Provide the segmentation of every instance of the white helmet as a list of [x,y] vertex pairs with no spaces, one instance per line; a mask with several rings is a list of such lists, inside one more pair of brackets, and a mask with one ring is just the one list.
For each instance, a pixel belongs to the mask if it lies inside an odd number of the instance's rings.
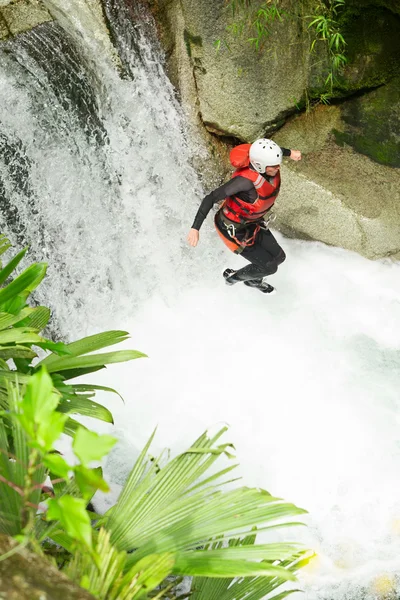
[[280,165],[282,161],[282,150],[274,141],[264,138],[255,141],[250,148],[249,155],[250,163],[257,172],[261,173],[265,172],[266,167],[271,166]]

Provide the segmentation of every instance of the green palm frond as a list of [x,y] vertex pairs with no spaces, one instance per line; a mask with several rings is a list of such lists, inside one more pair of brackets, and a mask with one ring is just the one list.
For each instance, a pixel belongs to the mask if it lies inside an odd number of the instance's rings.
[[36,306],[38,307],[29,309],[30,313],[20,324],[34,328],[38,331],[42,331],[47,325],[50,319],[51,314],[50,309],[44,306]]
[[[0,255],[4,254],[12,245],[9,240],[4,234],[0,234]],[[1,262],[0,265],[1,267]]]
[[[116,330],[117,331],[110,331],[104,332],[83,338],[75,342],[66,345],[69,352],[69,356],[74,357],[81,356],[112,345],[120,343],[127,340],[129,336],[128,332]],[[41,363],[41,364],[46,366],[48,370],[50,365],[58,358],[52,355],[45,358]]]
[[[73,383],[67,387],[64,382],[102,369],[107,365],[147,356],[141,352],[129,350],[92,354],[99,350],[125,341],[129,338],[127,331],[109,331],[90,336],[68,344],[55,343],[39,335],[49,322],[50,310],[43,306],[32,308],[26,305],[27,299],[32,291],[39,285],[46,273],[47,265],[43,263],[33,264],[6,285],[3,285],[25,256],[27,247],[10,260],[5,267],[0,270],[0,390],[4,389],[7,381],[17,382],[17,374],[27,376],[36,373],[44,364],[52,376],[53,382],[61,397],[60,411],[87,416],[112,423],[113,419],[109,410],[92,400],[97,390],[118,393],[111,388],[86,384],[85,389]],[[32,360],[37,358],[37,354],[33,346],[50,352],[47,357],[32,366]],[[0,235],[0,255],[12,246],[5,236]],[[12,358],[16,369],[10,369],[7,363]],[[73,423],[70,422],[66,433],[73,433]],[[22,376],[18,378],[18,385],[22,385],[24,381]],[[2,395],[2,407],[5,402]]]
[[[138,351],[128,350],[124,350],[107,353],[93,354],[82,356],[72,357],[68,356],[64,357],[56,357],[50,364],[46,363],[49,373],[57,373],[68,370],[75,370],[80,369],[85,370],[88,368],[102,368],[108,364],[124,362],[134,359],[144,357],[146,355]],[[39,362],[35,369],[37,369],[44,363]]]
[[[204,577],[194,577],[192,581],[190,592],[190,600],[261,600],[268,596],[270,600],[282,600],[292,593],[300,591],[297,589],[288,589],[272,597],[271,594],[286,582],[286,578],[274,577],[261,577],[230,578],[225,578],[221,579]],[[294,575],[302,568],[308,564],[314,555],[310,552],[304,551],[280,563],[281,567],[289,571]],[[247,545],[255,542],[247,539],[243,540],[238,538],[235,542],[235,545]]]
[[120,550],[134,550],[127,559],[128,567],[152,553],[173,553],[176,558],[172,574],[203,575],[210,577],[264,575],[294,579],[290,572],[275,565],[275,561],[281,561],[298,553],[300,548],[294,545],[283,544],[207,549],[210,540],[223,535],[226,542],[240,535],[251,534],[255,525],[259,530],[270,529],[287,524],[288,518],[306,513],[306,511],[271,495],[264,490],[243,487],[223,492],[219,489],[222,483],[220,479],[235,466],[226,469],[204,479],[205,474],[222,454],[229,454],[230,444],[216,445],[225,427],[211,439],[204,433],[188,451],[171,460],[166,466],[159,468],[160,459],[148,461],[146,457],[152,437],[135,464],[117,503],[107,514],[103,522],[111,534],[111,542]]
[[46,272],[47,266],[45,263],[38,263],[30,266],[5,287],[0,290],[0,310],[7,312],[14,312],[9,310],[11,301],[12,302],[19,296],[24,297],[24,301],[35,288],[37,287],[44,277]]
[[12,259],[10,261],[5,267],[1,269],[0,274],[0,285],[4,283],[21,261],[25,255],[28,249],[27,247],[21,251]]
[[100,529],[95,550],[96,557],[95,561],[87,553],[76,552],[73,559],[64,571],[72,580],[79,581],[81,586],[87,589],[99,600],[139,600],[147,597],[147,592],[159,585],[171,571],[174,561],[173,554],[153,554],[144,558],[124,573],[127,556],[126,552],[116,550],[110,542],[110,534],[104,529]]
[[26,307],[16,314],[4,313],[0,313],[0,330],[8,329],[7,328],[23,321],[31,316],[35,309],[28,307]]
[[[52,376],[55,385],[63,397],[63,411],[68,403],[71,409],[69,412],[92,417],[113,423],[112,414],[107,409],[91,400],[95,392],[99,390],[119,394],[113,389],[108,387],[89,384],[79,384],[71,383],[67,386],[65,382],[99,370],[110,364],[128,361],[138,358],[147,357],[144,353],[133,350],[116,351],[107,353],[92,353],[100,349],[126,341],[129,337],[127,332],[116,330],[93,335],[65,345],[65,349],[69,354],[61,356],[52,353],[37,364],[35,369],[39,369],[43,364]],[[89,394],[82,394],[82,392],[89,392]]]
[[94,418],[109,423],[113,423],[113,417],[111,412],[107,408],[100,404],[95,402],[91,399],[92,395],[64,395],[58,407],[59,411],[64,413],[77,414]]

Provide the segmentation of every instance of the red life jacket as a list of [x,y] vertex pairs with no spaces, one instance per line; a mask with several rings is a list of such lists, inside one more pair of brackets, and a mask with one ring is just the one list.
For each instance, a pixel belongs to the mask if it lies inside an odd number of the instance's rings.
[[257,221],[262,219],[262,218],[274,203],[279,193],[280,187],[280,171],[275,175],[271,183],[260,174],[248,167],[238,169],[234,172],[233,177],[239,176],[244,177],[252,181],[258,194],[257,200],[253,203],[248,203],[235,196],[226,198],[222,207],[223,214],[230,220],[239,223],[248,223]]

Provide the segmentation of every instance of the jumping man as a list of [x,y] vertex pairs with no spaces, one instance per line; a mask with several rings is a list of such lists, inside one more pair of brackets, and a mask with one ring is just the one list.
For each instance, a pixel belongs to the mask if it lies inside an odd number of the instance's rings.
[[215,216],[215,227],[222,240],[231,251],[244,257],[251,263],[238,270],[226,269],[223,273],[226,284],[231,285],[241,282],[250,287],[256,288],[266,294],[274,291],[274,287],[263,281],[264,277],[274,274],[286,257],[284,252],[269,229],[269,224],[272,220],[271,209],[279,193],[281,181],[280,168],[283,156],[287,156],[296,161],[301,160],[301,151],[281,148],[274,142],[268,139],[257,139],[253,144],[242,144],[231,151],[231,162],[236,168],[232,179],[204,197],[195,218],[187,239],[190,245],[195,247],[199,240],[199,229],[214,204],[225,199]]

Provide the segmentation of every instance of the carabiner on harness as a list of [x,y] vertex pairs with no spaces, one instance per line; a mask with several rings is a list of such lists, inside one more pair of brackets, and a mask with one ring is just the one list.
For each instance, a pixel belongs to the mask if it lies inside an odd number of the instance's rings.
[[228,234],[232,239],[236,239],[236,229],[234,225],[232,224],[228,224],[230,225],[225,225],[226,229],[226,230]]
[[261,225],[257,224],[251,233],[247,228],[244,236],[241,240],[236,237],[236,229],[234,225],[230,224],[226,226],[228,234],[238,245],[242,250],[249,246],[252,246],[255,242],[256,236],[260,230],[260,226]]
[[265,230],[267,230],[269,229],[271,224],[275,221],[276,217],[276,215],[274,212],[270,212],[270,213],[266,219],[265,218],[261,224],[260,222],[260,227]]

